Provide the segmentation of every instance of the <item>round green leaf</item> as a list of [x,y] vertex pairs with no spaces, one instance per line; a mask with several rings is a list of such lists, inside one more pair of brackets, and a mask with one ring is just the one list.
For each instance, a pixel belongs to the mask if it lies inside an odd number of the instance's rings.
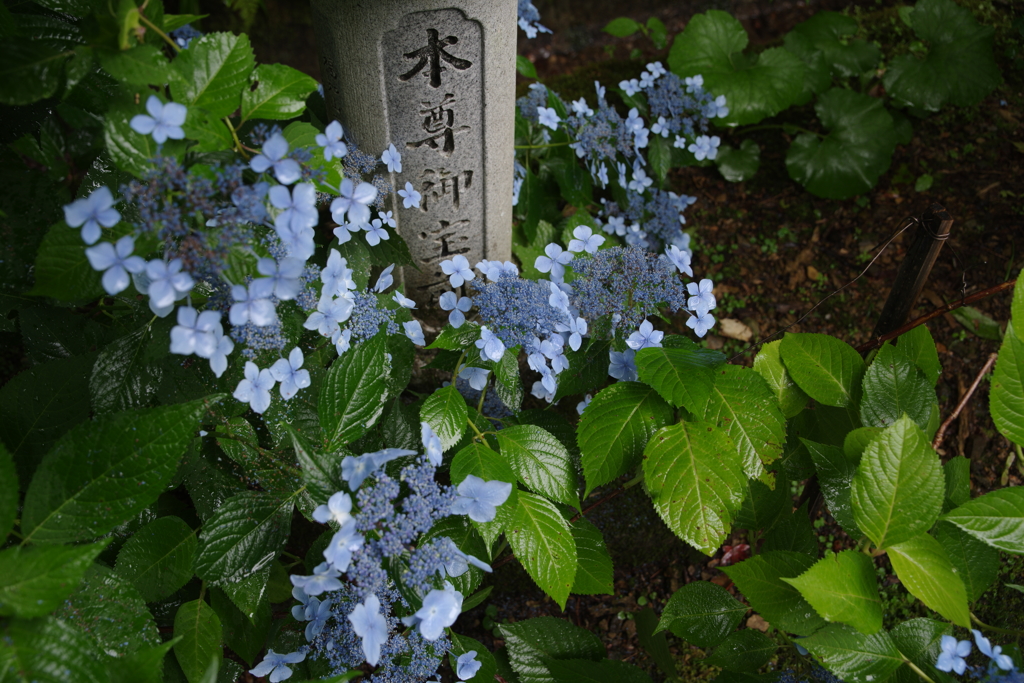
[[520,481],[533,490],[555,501],[579,508],[576,471],[568,451],[554,435],[535,425],[519,425],[506,428],[496,433],[502,456],[511,464]]
[[944,480],[938,457],[923,432],[905,415],[870,443],[865,450],[851,485],[851,497],[856,525],[879,547],[883,549],[912,539],[931,527],[940,515],[944,489]]
[[725,95],[730,112],[724,123],[731,125],[743,125],[756,123],[764,118],[774,115],[794,104],[802,93],[805,67],[799,58],[782,48],[771,48],[758,55],[749,56],[742,53],[749,40],[740,22],[725,11],[711,10],[704,14],[695,15],[687,24],[683,32],[677,35],[667,60],[672,71],[682,77],[703,75],[704,87],[715,95]]
[[927,56],[923,59],[913,54],[901,55],[891,61],[883,80],[887,93],[899,102],[930,111],[936,111],[947,102],[957,106],[972,106],[978,103],[1003,81],[992,51],[994,29],[978,24],[970,10],[959,6],[951,0],[918,0],[911,15],[911,23],[915,33],[928,47]]
[[599,661],[605,658],[606,650],[597,635],[587,630],[573,625],[566,620],[552,617],[538,617],[510,624],[503,624],[499,627],[506,644],[508,658],[513,668],[523,682],[541,682],[554,683],[554,678],[545,662],[555,659],[584,659],[592,661]]
[[731,634],[726,640],[717,647],[710,657],[705,660],[709,666],[719,666],[729,671],[754,673],[767,662],[778,648],[777,644],[758,630],[748,628]]
[[726,538],[746,490],[742,460],[728,436],[712,423],[691,423],[685,422],[663,428],[650,439],[644,452],[643,468],[648,491],[656,510],[668,526],[681,538],[708,555],[712,555]]
[[739,149],[726,145],[720,146],[715,160],[716,165],[723,178],[730,182],[743,182],[754,176],[759,168],[760,158],[760,147],[750,138],[743,140]]
[[883,616],[873,562],[870,557],[856,550],[847,550],[836,554],[829,553],[799,577],[782,579],[797,588],[801,594],[822,617],[831,622],[844,622],[869,635],[882,629]]
[[693,414],[702,414],[715,380],[712,370],[715,364],[699,347],[689,348],[649,347],[638,352],[635,358],[639,376],[642,381],[655,389],[659,395],[671,404],[678,407],[684,407]]
[[121,548],[114,569],[115,573],[131,582],[147,602],[155,602],[167,597],[186,584],[193,574],[193,563],[197,542],[194,531],[179,517],[168,516],[157,519],[138,530]]
[[786,165],[789,176],[817,196],[834,199],[845,199],[869,190],[889,167],[896,143],[896,135],[892,117],[884,107],[881,100],[840,88],[833,88],[819,97],[815,110],[820,121],[829,132],[825,137],[803,132],[794,140],[787,154]]
[[537,495],[522,491],[518,495],[518,505],[506,535],[516,557],[541,589],[545,591],[563,610],[574,581],[577,564],[576,546],[569,526],[553,503]]
[[120,81],[142,86],[149,85],[164,85],[178,75],[172,69],[169,61],[163,53],[161,45],[154,43],[136,46],[128,50],[98,50],[97,54],[103,69]]
[[[94,409],[99,414],[142,408],[146,406],[156,391],[164,375],[162,366],[156,363],[152,353],[148,353],[154,341],[151,325],[147,325],[111,343],[101,351],[94,365],[90,379],[90,392]],[[159,343],[161,347],[165,343],[162,338]]]
[[699,647],[704,648],[714,647],[721,643],[738,625],[748,608],[724,589],[707,581],[697,581],[685,585],[673,594],[663,610],[656,632],[667,629],[682,639]]
[[833,77],[841,78],[858,76],[875,67],[881,56],[879,47],[862,39],[848,39],[857,32],[859,27],[856,19],[839,13],[826,11],[817,13],[806,21],[798,25],[785,36],[785,47],[806,62],[816,53],[820,53],[825,67]]
[[71,53],[66,51],[59,51],[45,42],[26,37],[7,35],[0,43],[0,103],[7,105],[27,105],[53,95],[59,86],[64,64]]
[[672,408],[661,397],[656,389],[637,382],[619,382],[606,388],[595,396],[584,412],[577,430],[577,434],[586,484],[586,496],[595,488],[609,482],[636,467],[650,438],[658,429],[670,423],[673,418]]

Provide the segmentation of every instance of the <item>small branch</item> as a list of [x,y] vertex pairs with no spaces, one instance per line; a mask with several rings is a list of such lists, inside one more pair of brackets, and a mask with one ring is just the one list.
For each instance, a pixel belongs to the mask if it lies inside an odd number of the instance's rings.
[[1003,628],[990,625],[983,622],[972,612],[970,615],[972,621],[983,629],[1003,634],[1019,637],[1024,635],[1024,631]]
[[538,149],[544,149],[553,147],[564,146],[572,144],[571,142],[552,143],[540,145],[518,145],[513,148],[517,150],[523,149],[525,150]]
[[181,48],[160,28],[153,24],[150,20],[140,13],[139,16],[140,22],[146,25],[149,29],[154,31],[173,48],[176,53],[181,51]]
[[931,447],[937,451],[943,440],[948,426],[958,417],[969,400],[979,385],[983,377],[990,371],[998,356],[998,353],[991,353],[986,362],[975,378],[973,382],[960,401],[953,412],[944,420],[936,434]]
[[954,303],[946,305],[910,322],[895,330],[863,344],[855,349],[862,354],[880,346],[885,342],[901,335],[918,326],[958,308],[989,297],[1012,287],[1016,284],[1017,280],[1015,279],[983,290]]
[[926,681],[929,683],[934,683],[933,679],[932,679],[909,659],[904,659],[904,663],[909,666],[912,670],[920,676],[922,680]]

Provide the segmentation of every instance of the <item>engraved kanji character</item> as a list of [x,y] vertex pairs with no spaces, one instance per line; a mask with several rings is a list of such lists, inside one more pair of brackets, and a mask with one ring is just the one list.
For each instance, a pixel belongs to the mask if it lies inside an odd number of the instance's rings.
[[458,210],[460,203],[460,184],[462,191],[471,187],[473,172],[469,170],[458,173],[451,172],[446,169],[442,168],[437,171],[430,169],[424,170],[424,179],[422,183],[422,193],[423,197],[421,208],[424,212],[428,211],[430,206],[447,196],[451,197],[454,210]]
[[438,88],[441,83],[440,74],[445,68],[439,62],[443,60],[458,70],[468,69],[472,65],[470,61],[458,58],[448,53],[444,48],[458,43],[458,38],[454,36],[449,36],[440,41],[438,31],[434,29],[427,29],[428,37],[428,44],[424,47],[403,55],[409,59],[419,59],[418,63],[408,72],[398,77],[403,82],[408,81],[422,70],[429,63],[429,83],[434,88]]

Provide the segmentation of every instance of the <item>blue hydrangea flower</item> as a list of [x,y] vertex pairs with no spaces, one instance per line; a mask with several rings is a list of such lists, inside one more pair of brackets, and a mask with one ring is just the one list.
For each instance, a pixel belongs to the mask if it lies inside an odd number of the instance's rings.
[[323,630],[327,622],[333,615],[331,609],[333,605],[333,600],[325,600],[321,602],[314,598],[310,598],[311,601],[316,600],[319,604],[315,605],[315,609],[307,611],[308,623],[305,629],[305,636],[308,641],[313,641]]
[[404,189],[398,190],[397,194],[403,198],[403,204],[404,208],[420,208],[421,194],[417,191],[416,191],[411,182],[406,182]]
[[155,258],[147,263],[145,272],[149,280],[147,289],[152,305],[161,308],[173,305],[174,301],[190,291],[194,285],[194,281],[188,273],[182,272],[183,264],[180,259],[173,259],[168,262]]
[[562,247],[556,243],[550,243],[545,248],[545,255],[538,256],[535,261],[535,268],[542,273],[551,273],[551,277],[554,282],[561,282],[564,277],[565,270],[565,266],[571,262],[574,256],[571,251],[563,251]]
[[471,298],[464,296],[459,298],[454,292],[449,291],[442,293],[439,299],[439,304],[442,310],[451,312],[448,319],[450,324],[455,328],[461,327],[466,322],[465,313],[471,310],[473,303]]
[[591,254],[596,254],[600,246],[607,240],[602,236],[593,234],[592,229],[588,226],[582,225],[576,227],[573,232],[575,239],[571,240],[568,245],[568,251],[577,253],[584,252]]
[[[344,572],[348,570],[353,554],[365,544],[365,537],[358,531],[356,518],[352,518],[345,522],[333,536],[330,542],[323,552],[323,556],[332,568],[340,572]],[[308,584],[305,589],[310,592]]]
[[608,372],[610,376],[621,381],[637,381],[638,377],[638,371],[634,360],[635,352],[631,348],[621,352],[610,351],[610,363]]
[[171,341],[170,352],[175,354],[188,355],[195,353],[199,357],[208,359],[215,353],[219,340],[223,335],[223,331],[220,321],[221,313],[214,310],[208,310],[198,313],[195,308],[188,306],[178,307],[177,324],[171,329],[170,336]]
[[276,381],[280,383],[279,391],[282,398],[288,400],[296,394],[298,390],[310,386],[311,382],[309,371],[305,369],[301,369],[304,362],[304,354],[298,346],[291,351],[288,359],[280,358],[269,369],[271,374]]
[[644,348],[661,346],[661,341],[664,336],[663,332],[654,330],[653,325],[645,319],[637,332],[633,332],[626,341],[627,346],[634,351],[638,351]]
[[357,604],[348,618],[352,625],[354,631],[362,640],[362,649],[368,663],[375,667],[380,659],[381,649],[388,637],[387,621],[380,611],[380,602],[377,596],[371,592],[365,599],[363,603]]
[[935,665],[938,670],[946,672],[955,671],[958,675],[962,675],[966,669],[967,664],[964,658],[970,654],[972,647],[970,641],[965,640],[958,642],[956,638],[945,634],[941,639],[940,645],[941,651]]
[[292,607],[291,613],[294,619],[298,621],[308,621],[320,603],[318,599],[307,595],[304,589],[298,586],[294,586],[292,590],[292,597],[301,603]]
[[518,25],[525,33],[528,39],[534,39],[539,32],[551,33],[550,30],[539,23],[540,19],[539,12],[530,0],[518,0]]
[[383,240],[389,240],[390,235],[380,219],[374,219],[368,224],[364,224],[364,228],[366,232],[366,241],[371,246],[377,246]]
[[[1009,670],[1013,668],[1013,663],[1011,658],[1007,655],[1001,654],[1001,646],[991,646],[990,641],[981,634],[980,630],[972,629],[973,634],[979,650],[993,661],[1000,669]],[[957,672],[962,674],[962,671]]]
[[271,400],[270,391],[276,383],[269,369],[259,369],[257,365],[251,361],[246,361],[244,373],[244,379],[239,382],[233,394],[234,398],[244,403],[248,403],[255,412],[262,413],[270,406]]
[[423,331],[419,321],[414,320],[414,321],[403,323],[404,333],[410,340],[414,344],[418,346],[425,346],[426,343]]
[[443,273],[449,276],[449,281],[452,287],[459,287],[467,281],[473,280],[475,276],[466,257],[462,255],[456,255],[450,260],[445,260],[441,262],[441,268]]
[[243,325],[250,322],[258,326],[266,326],[277,322],[276,311],[272,301],[268,298],[255,297],[252,293],[252,288],[241,285],[234,285],[231,291],[234,302],[229,309],[229,319],[232,325]]
[[330,498],[327,504],[318,506],[313,512],[313,516],[316,521],[326,524],[330,521],[334,521],[341,526],[351,518],[352,501],[350,495],[344,492],[336,492]]
[[459,377],[467,380],[472,388],[481,392],[487,384],[488,378],[490,371],[486,369],[465,366],[460,370]]
[[494,362],[500,362],[505,351],[505,346],[501,339],[500,339],[485,326],[481,326],[481,338],[475,342],[475,346],[480,350],[480,355],[482,360],[490,360]]
[[668,246],[665,251],[666,256],[672,264],[676,266],[680,273],[683,273],[693,277],[693,272],[691,266],[691,252],[687,250],[681,250],[674,244]]
[[699,283],[687,282],[687,290],[690,295],[687,305],[692,310],[703,308],[710,311],[716,307],[716,299],[713,293],[713,283],[710,279],[704,278]]
[[140,257],[132,255],[134,248],[134,239],[127,235],[122,237],[114,244],[103,242],[86,249],[85,253],[92,268],[97,271],[104,271],[101,281],[105,291],[112,296],[126,289],[131,282],[130,273],[140,273],[146,268],[146,261]]
[[482,662],[476,659],[477,652],[474,649],[461,655],[457,658],[456,669],[456,674],[460,680],[468,680],[474,677],[482,666]]
[[252,294],[259,298],[267,298],[274,296],[281,300],[290,300],[296,298],[303,288],[301,278],[306,265],[302,259],[288,257],[279,261],[272,258],[261,258],[257,263],[257,271],[266,277],[256,279],[251,286]]
[[340,196],[333,200],[331,205],[332,219],[339,224],[346,222],[346,216],[349,222],[359,225],[370,222],[370,211],[369,206],[377,199],[378,191],[371,183],[361,182],[357,185],[349,178],[345,178],[341,183],[339,190]]
[[537,107],[538,121],[541,125],[548,127],[552,130],[556,130],[561,120],[554,108],[544,107]]
[[358,287],[352,278],[353,271],[347,265],[347,259],[341,256],[337,249],[331,249],[325,268],[321,270],[320,277],[323,284],[323,295],[338,296]]
[[715,318],[704,307],[700,307],[694,310],[694,315],[687,319],[686,325],[692,329],[698,337],[702,337],[715,325]]
[[381,157],[381,161],[387,166],[389,172],[396,173],[402,172],[401,156],[393,144],[390,144],[387,150],[385,150]]
[[427,641],[434,641],[442,634],[445,628],[451,626],[456,620],[461,611],[463,600],[462,594],[454,589],[451,583],[446,581],[444,590],[435,589],[429,592],[423,601],[423,605],[414,615],[421,634]]
[[129,122],[130,128],[141,135],[151,135],[158,144],[164,143],[168,138],[178,140],[183,139],[185,135],[182,126],[186,120],[187,108],[182,104],[171,102],[164,104],[154,95],[150,95],[146,104],[146,109],[150,115],[136,115]]
[[474,521],[482,523],[493,521],[496,515],[496,509],[508,499],[512,489],[512,483],[497,481],[486,481],[474,475],[469,475],[457,486],[458,497],[452,506],[451,513],[458,515],[467,515]]
[[578,403],[576,407],[577,413],[581,416],[592,400],[592,394],[586,394],[583,400]]
[[325,562],[315,566],[313,575],[305,576],[292,574],[289,578],[294,586],[301,587],[310,596],[317,596],[326,591],[333,591],[338,590],[343,586],[338,578],[342,572]]
[[413,300],[407,297],[400,291],[396,290],[393,296],[393,300],[401,306],[413,310],[417,308],[417,303]]
[[427,422],[421,422],[421,442],[424,448],[429,462],[435,467],[439,467],[442,463],[442,448],[440,440]]
[[107,187],[103,186],[94,191],[86,198],[79,198],[63,207],[66,223],[72,228],[82,227],[81,235],[84,242],[91,245],[98,241],[102,234],[101,226],[109,228],[117,224],[121,218],[119,212],[113,208],[114,200],[111,191]]
[[298,232],[306,228],[311,228],[318,223],[319,217],[316,208],[316,191],[313,183],[297,183],[289,192],[289,187],[282,185],[275,185],[269,189],[269,202],[275,207],[282,210],[275,219],[275,227],[279,232]]
[[303,662],[305,658],[305,652],[295,652],[287,654],[279,654],[269,649],[262,662],[248,672],[254,676],[261,677],[269,675],[269,683],[278,683],[291,677],[293,671],[286,665]]
[[253,157],[250,161],[250,166],[256,173],[263,173],[272,167],[277,180],[284,185],[290,185],[301,178],[301,167],[297,161],[287,157],[289,150],[288,142],[280,132],[276,132],[263,145],[262,152]]
[[332,121],[326,127],[324,134],[318,134],[315,139],[316,143],[323,148],[325,162],[336,158],[344,158],[348,153],[348,148],[341,139],[343,134],[343,129],[341,125],[338,121]]
[[701,161],[705,159],[712,160],[716,158],[719,145],[721,141],[718,136],[709,136],[703,135],[697,137],[694,142],[689,145],[687,149],[694,154],[697,161]]

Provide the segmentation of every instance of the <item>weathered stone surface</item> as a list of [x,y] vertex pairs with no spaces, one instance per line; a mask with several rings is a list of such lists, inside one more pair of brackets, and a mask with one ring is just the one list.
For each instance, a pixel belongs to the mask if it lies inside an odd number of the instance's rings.
[[481,258],[508,260],[511,240],[511,200],[514,130],[516,3],[510,0],[313,0],[312,6],[328,108],[365,152],[379,155],[391,142],[402,154],[402,172],[393,174],[391,181],[397,191],[409,181],[422,196],[420,208],[404,208],[401,197],[392,196],[400,233],[407,241],[420,271],[405,269],[406,284],[412,289],[427,290],[433,295],[450,288],[439,263],[461,253],[474,265]]

